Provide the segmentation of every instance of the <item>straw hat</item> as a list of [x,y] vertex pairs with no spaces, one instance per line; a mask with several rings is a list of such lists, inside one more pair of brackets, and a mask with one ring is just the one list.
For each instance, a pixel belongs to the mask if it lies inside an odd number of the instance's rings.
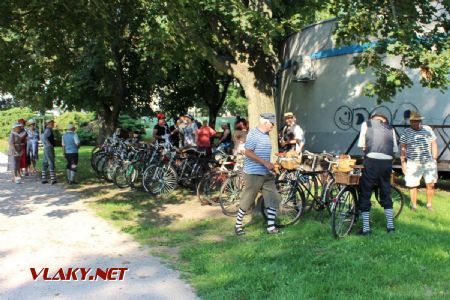
[[294,116],[295,115],[291,112],[288,112],[284,114],[284,118],[293,118]]
[[418,112],[411,112],[410,117],[410,121],[420,121],[424,119],[424,117]]

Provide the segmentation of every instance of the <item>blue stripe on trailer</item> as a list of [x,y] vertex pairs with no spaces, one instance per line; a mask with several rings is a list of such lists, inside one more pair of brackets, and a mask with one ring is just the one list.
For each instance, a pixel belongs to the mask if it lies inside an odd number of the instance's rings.
[[319,59],[336,56],[351,54],[356,53],[360,53],[366,50],[367,49],[374,47],[377,43],[378,42],[369,42],[371,43],[366,43],[362,45],[356,45],[348,46],[337,48],[333,48],[317,52],[312,53],[310,57],[313,59]]

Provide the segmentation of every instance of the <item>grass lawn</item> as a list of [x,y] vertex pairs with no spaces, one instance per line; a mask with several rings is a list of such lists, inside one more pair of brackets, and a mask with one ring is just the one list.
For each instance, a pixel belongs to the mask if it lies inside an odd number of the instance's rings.
[[[118,194],[107,195],[115,187],[109,186],[84,190],[86,194],[98,198],[91,204],[99,215],[133,236],[140,242],[153,247],[154,253],[166,259],[168,263],[181,270],[183,275],[195,288],[200,297],[208,299],[399,299],[450,298],[450,292],[450,209],[449,192],[439,190],[435,196],[436,212],[430,213],[424,208],[425,200],[423,191],[418,199],[422,205],[416,214],[406,207],[396,223],[397,231],[392,235],[386,235],[384,215],[380,207],[373,210],[372,227],[374,234],[369,237],[351,236],[341,240],[332,239],[329,222],[319,222],[318,216],[313,214],[302,218],[299,223],[284,230],[283,235],[271,236],[265,235],[263,220],[258,220],[247,228],[247,234],[242,237],[233,236],[233,218],[207,218],[200,221],[178,221],[176,217],[164,215],[163,201],[155,199],[144,193],[126,190]],[[172,203],[183,202],[191,197],[187,192],[166,200]],[[203,209],[199,206],[194,209]]]
[[[317,215],[313,214],[302,217],[299,223],[285,229],[283,235],[271,236],[265,235],[263,221],[259,219],[246,229],[247,234],[242,237],[233,236],[233,218],[203,218],[198,221],[180,221],[176,215],[166,214],[165,203],[179,205],[194,197],[188,191],[181,191],[165,199],[156,199],[142,192],[116,189],[113,185],[100,182],[90,168],[90,147],[81,147],[78,178],[84,185],[69,188],[80,191],[82,198],[89,199],[91,207],[101,216],[143,244],[151,246],[153,253],[162,257],[175,268],[181,270],[183,277],[192,284],[201,298],[208,299],[450,299],[450,192],[438,190],[434,199],[436,212],[430,213],[424,208],[425,196],[422,190],[419,195],[420,208],[415,214],[406,207],[396,223],[397,231],[391,235],[386,234],[384,215],[378,207],[372,211],[372,223],[373,235],[369,237],[351,236],[341,240],[333,239],[328,221],[321,222]],[[59,147],[57,152],[57,169],[59,180],[63,180],[65,163]],[[194,209],[199,210],[205,209],[198,204]]]
[[8,149],[9,147],[7,138],[3,139],[0,139],[0,151],[1,153],[5,153],[5,155],[8,151]]

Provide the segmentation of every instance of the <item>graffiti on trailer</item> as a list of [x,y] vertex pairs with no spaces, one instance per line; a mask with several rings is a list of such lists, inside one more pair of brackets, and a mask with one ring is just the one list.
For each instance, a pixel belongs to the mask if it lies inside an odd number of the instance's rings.
[[[337,108],[334,117],[334,122],[337,128],[346,131],[353,130],[359,133],[361,124],[367,120],[373,113],[378,112],[382,113],[387,117],[390,124],[392,124],[398,137],[406,127],[403,125],[408,125],[411,112],[419,110],[413,103],[402,103],[397,107],[393,113],[392,113],[391,109],[384,105],[380,105],[370,110],[364,107],[350,108],[349,106],[343,105]],[[434,129],[440,139],[443,143],[444,147],[439,155],[438,160],[448,150],[450,150],[450,113],[443,121],[442,126],[439,124],[428,124],[435,128]],[[355,145],[359,134],[357,134],[345,153],[349,153]]]
[[384,114],[388,119],[389,123],[395,125],[404,125],[408,124],[409,117],[412,111],[418,111],[418,108],[414,104],[410,103],[402,103],[397,107],[393,113],[389,107],[382,105],[377,106],[370,110],[364,107],[350,108],[349,106],[343,105],[337,108],[334,117],[334,122],[337,127],[342,130],[346,131],[351,129],[359,132],[360,127],[362,123],[369,119],[370,116],[375,112],[380,112]]

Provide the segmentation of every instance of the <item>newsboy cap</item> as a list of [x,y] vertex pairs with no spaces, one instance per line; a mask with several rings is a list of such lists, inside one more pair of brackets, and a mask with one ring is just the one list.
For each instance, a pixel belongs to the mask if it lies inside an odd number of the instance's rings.
[[265,119],[271,122],[272,123],[276,123],[276,118],[275,114],[266,112],[267,113],[262,113],[260,116],[260,117]]

